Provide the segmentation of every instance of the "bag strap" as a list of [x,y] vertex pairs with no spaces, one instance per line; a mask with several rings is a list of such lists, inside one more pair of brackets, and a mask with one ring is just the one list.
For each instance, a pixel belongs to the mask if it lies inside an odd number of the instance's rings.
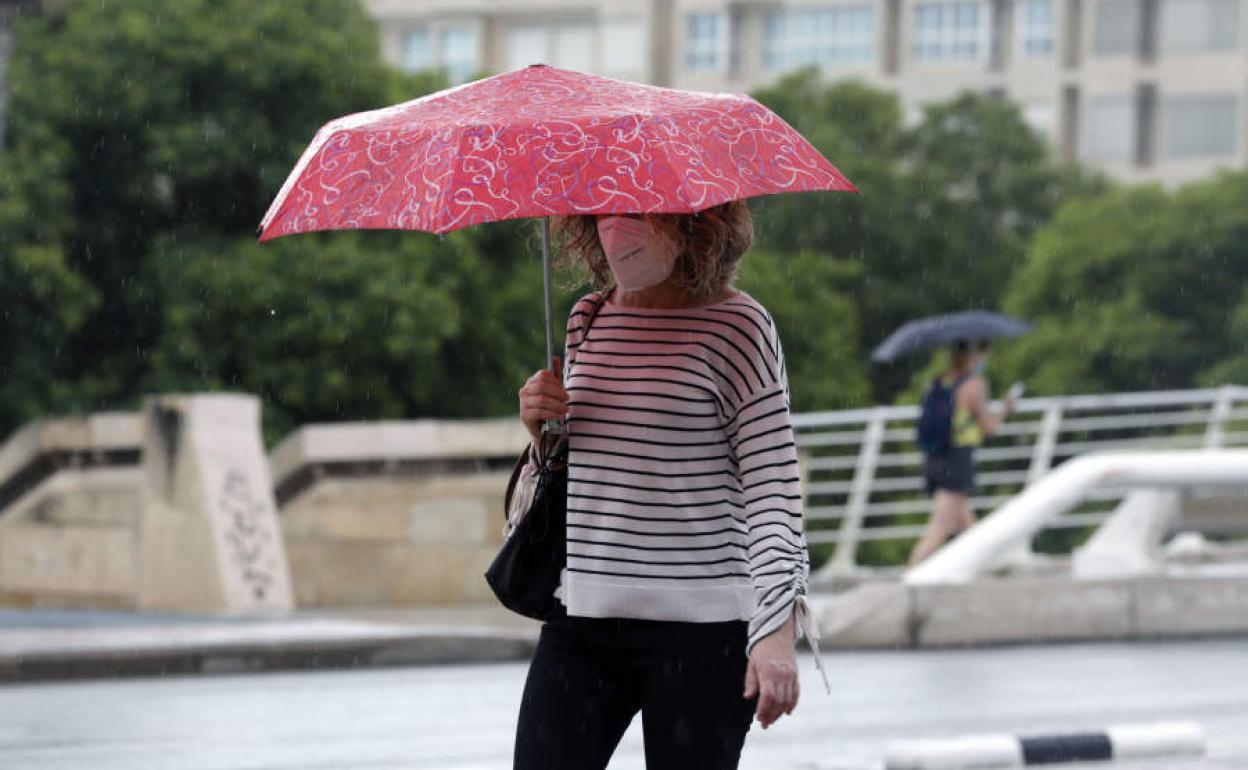
[[[590,332],[595,319],[606,302],[609,294],[609,290],[600,292],[591,309],[585,324],[582,328],[580,342],[578,345],[578,352],[588,338]],[[565,378],[571,374],[571,370],[575,360],[575,354],[567,361],[565,361]]]
[[[530,444],[518,457],[510,476],[504,497],[504,517],[508,514],[515,489],[523,471],[528,464],[532,448]],[[606,302],[608,292],[601,292],[590,311],[588,318],[582,329],[580,344],[583,345],[588,336],[593,323],[599,312]],[[568,375],[571,371],[572,360],[565,362],[565,370]]]
[[505,492],[503,510],[504,520],[508,520],[510,517],[511,502],[517,485],[522,473],[528,464],[530,448],[526,446],[526,449],[519,455],[511,473]]
[[[608,294],[607,292],[600,292],[593,304],[585,323],[582,327],[577,349],[578,353],[573,353],[564,363],[564,382],[570,377],[578,354],[587,340],[594,321],[605,304]],[[544,455],[537,458],[540,465],[544,465],[547,459]],[[566,437],[562,437],[558,441],[566,441]],[[524,456],[527,457],[527,451]]]

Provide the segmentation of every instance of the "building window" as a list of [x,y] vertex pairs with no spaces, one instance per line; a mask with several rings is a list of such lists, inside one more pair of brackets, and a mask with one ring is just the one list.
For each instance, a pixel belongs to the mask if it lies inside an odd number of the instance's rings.
[[1217,94],[1213,95],[1177,95],[1164,98],[1162,111],[1164,151],[1167,157],[1176,159],[1215,156],[1224,156],[1236,154],[1238,148],[1236,139],[1239,131],[1238,100],[1234,94]]
[[1141,34],[1141,9],[1140,0],[1098,0],[1095,13],[1094,48],[1097,55],[1106,56],[1134,55],[1140,50]]
[[986,50],[987,21],[988,14],[980,2],[921,2],[915,6],[914,23],[913,55],[916,60],[933,62],[946,61],[974,61],[980,59]]
[[429,31],[425,29],[407,31],[403,39],[402,56],[402,67],[409,71],[421,71],[430,69],[434,67]]
[[440,43],[440,67],[452,82],[463,82],[480,70],[479,49],[479,32],[477,24],[450,24],[442,28]]
[[1046,57],[1052,55],[1054,48],[1054,13],[1053,0],[1021,0],[1016,9],[1016,27],[1018,31],[1018,49],[1022,56],[1029,57]]
[[479,26],[474,22],[453,22],[448,24],[434,24],[429,27],[410,30],[404,35],[401,54],[401,66],[408,71],[441,70],[452,82],[462,82],[480,70],[479,47]]
[[871,63],[875,59],[876,36],[874,7],[868,5],[845,5],[820,8],[783,10],[770,13],[766,20],[765,58],[768,69],[779,72],[813,65],[829,67]]
[[646,74],[649,49],[644,18],[632,17],[607,17],[601,21],[601,51],[603,71],[607,74],[644,79]]
[[584,72],[594,69],[594,28],[586,23],[575,25],[561,25],[553,28],[553,63],[559,67]]
[[685,60],[687,70],[692,71],[715,71],[725,69],[727,65],[728,17],[724,12],[701,12],[689,14],[686,19]]
[[1087,159],[1102,162],[1129,162],[1135,155],[1135,122],[1133,112],[1134,99],[1127,94],[1094,98],[1087,109],[1087,120],[1084,145]]
[[1232,50],[1238,48],[1239,0],[1162,0],[1159,28],[1162,51],[1166,53],[1194,53]]

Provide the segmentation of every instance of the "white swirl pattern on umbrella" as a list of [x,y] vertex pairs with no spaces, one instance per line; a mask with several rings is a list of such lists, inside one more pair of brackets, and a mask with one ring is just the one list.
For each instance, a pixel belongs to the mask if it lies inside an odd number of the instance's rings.
[[797,132],[760,104],[744,96],[701,94],[646,86],[537,65],[391,107],[338,119],[322,128],[286,182],[262,223],[265,238],[324,229],[411,229],[441,233],[482,222],[554,214],[695,211],[730,200],[787,191],[854,190],[853,186]]

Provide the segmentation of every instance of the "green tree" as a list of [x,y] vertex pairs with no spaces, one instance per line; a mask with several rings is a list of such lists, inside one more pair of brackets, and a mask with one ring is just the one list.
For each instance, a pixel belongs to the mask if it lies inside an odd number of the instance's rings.
[[1172,193],[1155,186],[1119,189],[1070,201],[1037,236],[1025,267],[1017,274],[1006,301],[1007,310],[1036,321],[1036,331],[1002,351],[1003,371],[1027,380],[1034,393],[1059,393],[1184,388],[1238,374],[1238,357],[1243,354],[1243,308],[1248,278],[1248,174],[1241,173],[1193,184]]
[[1203,371],[1200,377],[1200,384],[1213,387],[1230,384],[1245,385],[1248,381],[1248,288],[1243,297],[1229,317],[1229,323],[1227,329],[1229,338],[1228,355],[1218,363]]
[[870,384],[855,354],[858,325],[857,309],[846,288],[855,282],[858,265],[851,263],[837,262],[810,250],[786,254],[756,249],[743,261],[739,285],[767,307],[775,322],[783,344],[792,408],[798,411],[851,407],[869,400]]
[[160,272],[159,292],[167,310],[161,336],[152,351],[144,390],[231,389],[253,392],[263,398],[269,438],[275,438],[302,423],[316,420],[399,419],[424,411],[451,383],[447,371],[429,364],[462,329],[464,312],[457,303],[457,273],[437,270],[439,246],[434,239],[373,233],[333,233],[288,238],[259,246],[253,239],[221,240],[164,238],[152,249]]
[[[956,310],[999,307],[1014,270],[1022,263],[1028,241],[1063,199],[1077,191],[1100,187],[1099,180],[1052,162],[1045,141],[1024,122],[1016,106],[990,96],[969,94],[927,107],[919,124],[906,129],[897,97],[853,81],[828,85],[812,70],[788,77],[755,94],[807,136],[864,191],[860,196],[781,196],[760,205],[760,243],[776,251],[813,250],[833,259],[860,263],[859,281],[850,288],[858,306],[857,356],[864,361],[870,349],[902,323],[917,317]],[[871,369],[874,399],[890,401],[904,389],[923,360],[915,360],[896,367]]]
[[[354,0],[316,0],[258,4],[242,0],[125,0],[111,3],[72,3],[19,21],[9,78],[12,90],[6,147],[0,160],[0,284],[6,310],[0,322],[7,345],[0,347],[0,429],[48,412],[97,409],[131,403],[145,387],[177,381],[196,388],[232,381],[236,371],[196,369],[201,379],[168,371],[171,349],[186,351],[198,344],[201,362],[213,361],[215,330],[187,325],[179,286],[208,280],[196,259],[218,267],[232,260],[259,259],[273,271],[234,289],[260,293],[283,291],[302,299],[331,301],[339,286],[317,284],[320,275],[299,268],[299,261],[336,266],[339,284],[363,286],[370,271],[395,274],[405,268],[381,263],[409,258],[390,243],[355,239],[344,242],[361,253],[354,260],[327,240],[298,239],[276,251],[296,267],[287,271],[247,243],[268,202],[315,131],[327,118],[417,96],[434,82],[406,78],[381,64],[376,26]],[[175,246],[183,258],[174,260],[185,276],[160,263]],[[189,328],[200,329],[196,341],[184,338]],[[341,320],[342,308],[323,317]]]

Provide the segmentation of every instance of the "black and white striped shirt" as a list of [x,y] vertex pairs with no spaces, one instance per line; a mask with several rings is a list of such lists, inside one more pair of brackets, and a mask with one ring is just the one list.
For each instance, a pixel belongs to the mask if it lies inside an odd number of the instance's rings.
[[749,620],[749,647],[784,623],[805,589],[810,566],[803,532],[798,460],[792,431],[783,354],[772,318],[754,298],[740,294],[708,306],[680,310],[603,306],[585,340],[582,332],[598,296],[582,297],[569,316],[565,384],[569,394],[568,560],[560,595],[570,615],[706,622]]

